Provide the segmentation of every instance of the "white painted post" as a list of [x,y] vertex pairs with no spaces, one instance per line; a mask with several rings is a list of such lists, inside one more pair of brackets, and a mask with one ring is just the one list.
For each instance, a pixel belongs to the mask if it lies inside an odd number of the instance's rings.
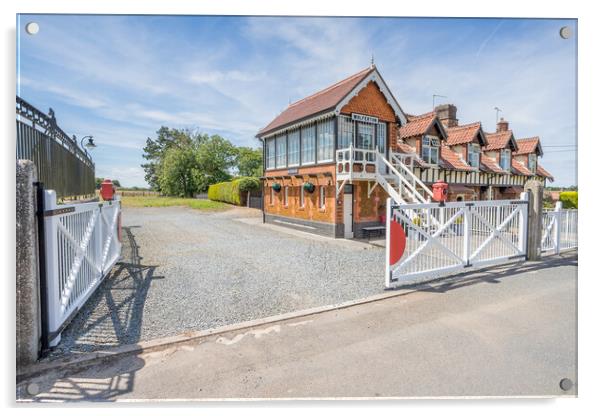
[[98,278],[100,279],[104,271],[104,258],[105,260],[104,249],[105,239],[104,234],[103,219],[102,214],[103,216],[102,208],[105,203],[98,206],[94,211],[98,210],[98,216],[94,226],[92,237],[94,239],[91,243],[95,244],[95,248],[96,258],[98,270]]
[[463,240],[464,245],[463,250],[463,260],[467,266],[470,264],[471,237],[472,231],[472,213],[469,205],[465,205],[463,208],[464,213]]
[[555,254],[560,254],[561,232],[562,210],[563,205],[561,201],[557,201],[555,205],[554,215],[555,215],[554,231],[553,238],[554,238]]
[[[58,242],[57,238],[58,228],[58,217],[50,215],[44,217],[46,261],[46,291],[48,311],[48,333],[50,334],[57,331],[61,323],[60,311],[61,311],[58,280]],[[58,205],[55,191],[51,190],[44,190],[44,206],[46,211],[57,209]],[[61,338],[60,334],[49,342],[49,346],[54,347],[59,343]]]
[[390,247],[391,231],[390,227],[391,221],[391,212],[392,206],[390,197],[388,197],[386,203],[386,243],[385,260],[386,264],[385,271],[385,287],[390,289],[391,283],[390,255]]
[[520,195],[520,200],[527,202],[526,210],[524,206],[520,206],[519,227],[518,236],[519,240],[518,243],[522,253],[526,255],[527,251],[527,240],[528,214],[528,208],[529,192],[522,192]]

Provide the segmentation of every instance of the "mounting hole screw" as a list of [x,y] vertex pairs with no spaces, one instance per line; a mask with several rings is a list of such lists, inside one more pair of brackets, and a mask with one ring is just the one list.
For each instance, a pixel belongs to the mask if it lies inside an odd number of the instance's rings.
[[559,384],[560,388],[564,391],[568,391],[569,390],[573,387],[573,383],[571,379],[567,378],[563,378],[560,382]]
[[568,39],[571,35],[571,31],[570,27],[566,26],[563,26],[559,31],[561,38],[566,39]]
[[26,24],[25,28],[26,32],[30,35],[36,35],[39,31],[39,27],[38,23],[34,22],[30,22]]
[[33,382],[28,384],[26,389],[28,394],[32,396],[33,396],[37,395],[40,391],[39,385],[37,383]]

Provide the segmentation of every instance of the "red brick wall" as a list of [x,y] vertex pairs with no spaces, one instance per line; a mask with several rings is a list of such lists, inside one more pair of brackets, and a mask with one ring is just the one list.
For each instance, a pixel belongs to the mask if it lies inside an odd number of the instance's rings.
[[352,113],[358,113],[370,115],[378,118],[384,121],[395,122],[395,114],[393,108],[387,103],[386,99],[378,87],[377,84],[371,81],[359,93],[359,94],[351,99],[348,104],[341,109],[341,113],[349,114]]
[[377,186],[368,198],[368,187],[369,185],[367,181],[357,181],[354,185],[354,206],[353,210],[354,222],[358,222],[379,221],[379,215],[382,215],[386,213],[386,202],[388,195],[380,185]]
[[[268,214],[293,217],[307,220],[331,223],[335,223],[335,212],[337,208],[335,198],[336,193],[335,182],[335,168],[333,164],[319,166],[300,167],[298,171],[302,178],[288,175],[288,169],[266,172],[267,178],[263,180],[264,190],[264,211]],[[301,187],[304,182],[309,182],[315,185],[314,193],[305,192],[305,206],[300,208],[300,197]],[[271,187],[274,182],[281,183],[281,192],[274,192],[274,203],[270,204]],[[320,186],[324,186],[326,191],[325,200],[325,208],[321,209],[319,205]],[[289,186],[288,205],[284,205],[285,193],[285,186]],[[323,174],[316,177],[310,177],[309,174]],[[333,175],[329,177],[324,176],[325,171]]]

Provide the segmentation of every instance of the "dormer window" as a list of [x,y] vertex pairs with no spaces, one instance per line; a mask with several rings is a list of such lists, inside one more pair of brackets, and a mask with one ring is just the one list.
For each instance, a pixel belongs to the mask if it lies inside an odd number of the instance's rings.
[[477,168],[479,167],[480,159],[480,147],[478,144],[474,143],[469,143],[468,146],[468,164],[472,167]]
[[423,160],[427,163],[433,165],[438,165],[439,160],[440,148],[440,139],[437,137],[428,135],[423,137],[422,142],[422,150],[421,155]]
[[510,170],[511,162],[511,153],[510,149],[503,149],[502,151],[501,149],[500,160],[500,166],[503,170],[508,171]]
[[531,172],[535,173],[537,168],[537,155],[535,154],[529,154],[528,159],[528,167]]

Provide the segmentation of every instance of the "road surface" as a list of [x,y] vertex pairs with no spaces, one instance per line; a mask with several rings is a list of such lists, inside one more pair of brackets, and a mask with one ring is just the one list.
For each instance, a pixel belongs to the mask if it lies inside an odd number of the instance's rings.
[[416,291],[373,302],[209,337],[192,343],[119,359],[104,365],[57,378],[51,374],[24,382],[19,391],[24,392],[28,384],[34,383],[32,391],[40,390],[34,400],[82,400],[260,398],[392,397],[489,396],[541,396],[576,395],[576,385],[565,391],[558,385],[565,377],[576,383],[577,328],[576,323],[577,257],[572,253],[511,267],[492,269],[423,286]]

